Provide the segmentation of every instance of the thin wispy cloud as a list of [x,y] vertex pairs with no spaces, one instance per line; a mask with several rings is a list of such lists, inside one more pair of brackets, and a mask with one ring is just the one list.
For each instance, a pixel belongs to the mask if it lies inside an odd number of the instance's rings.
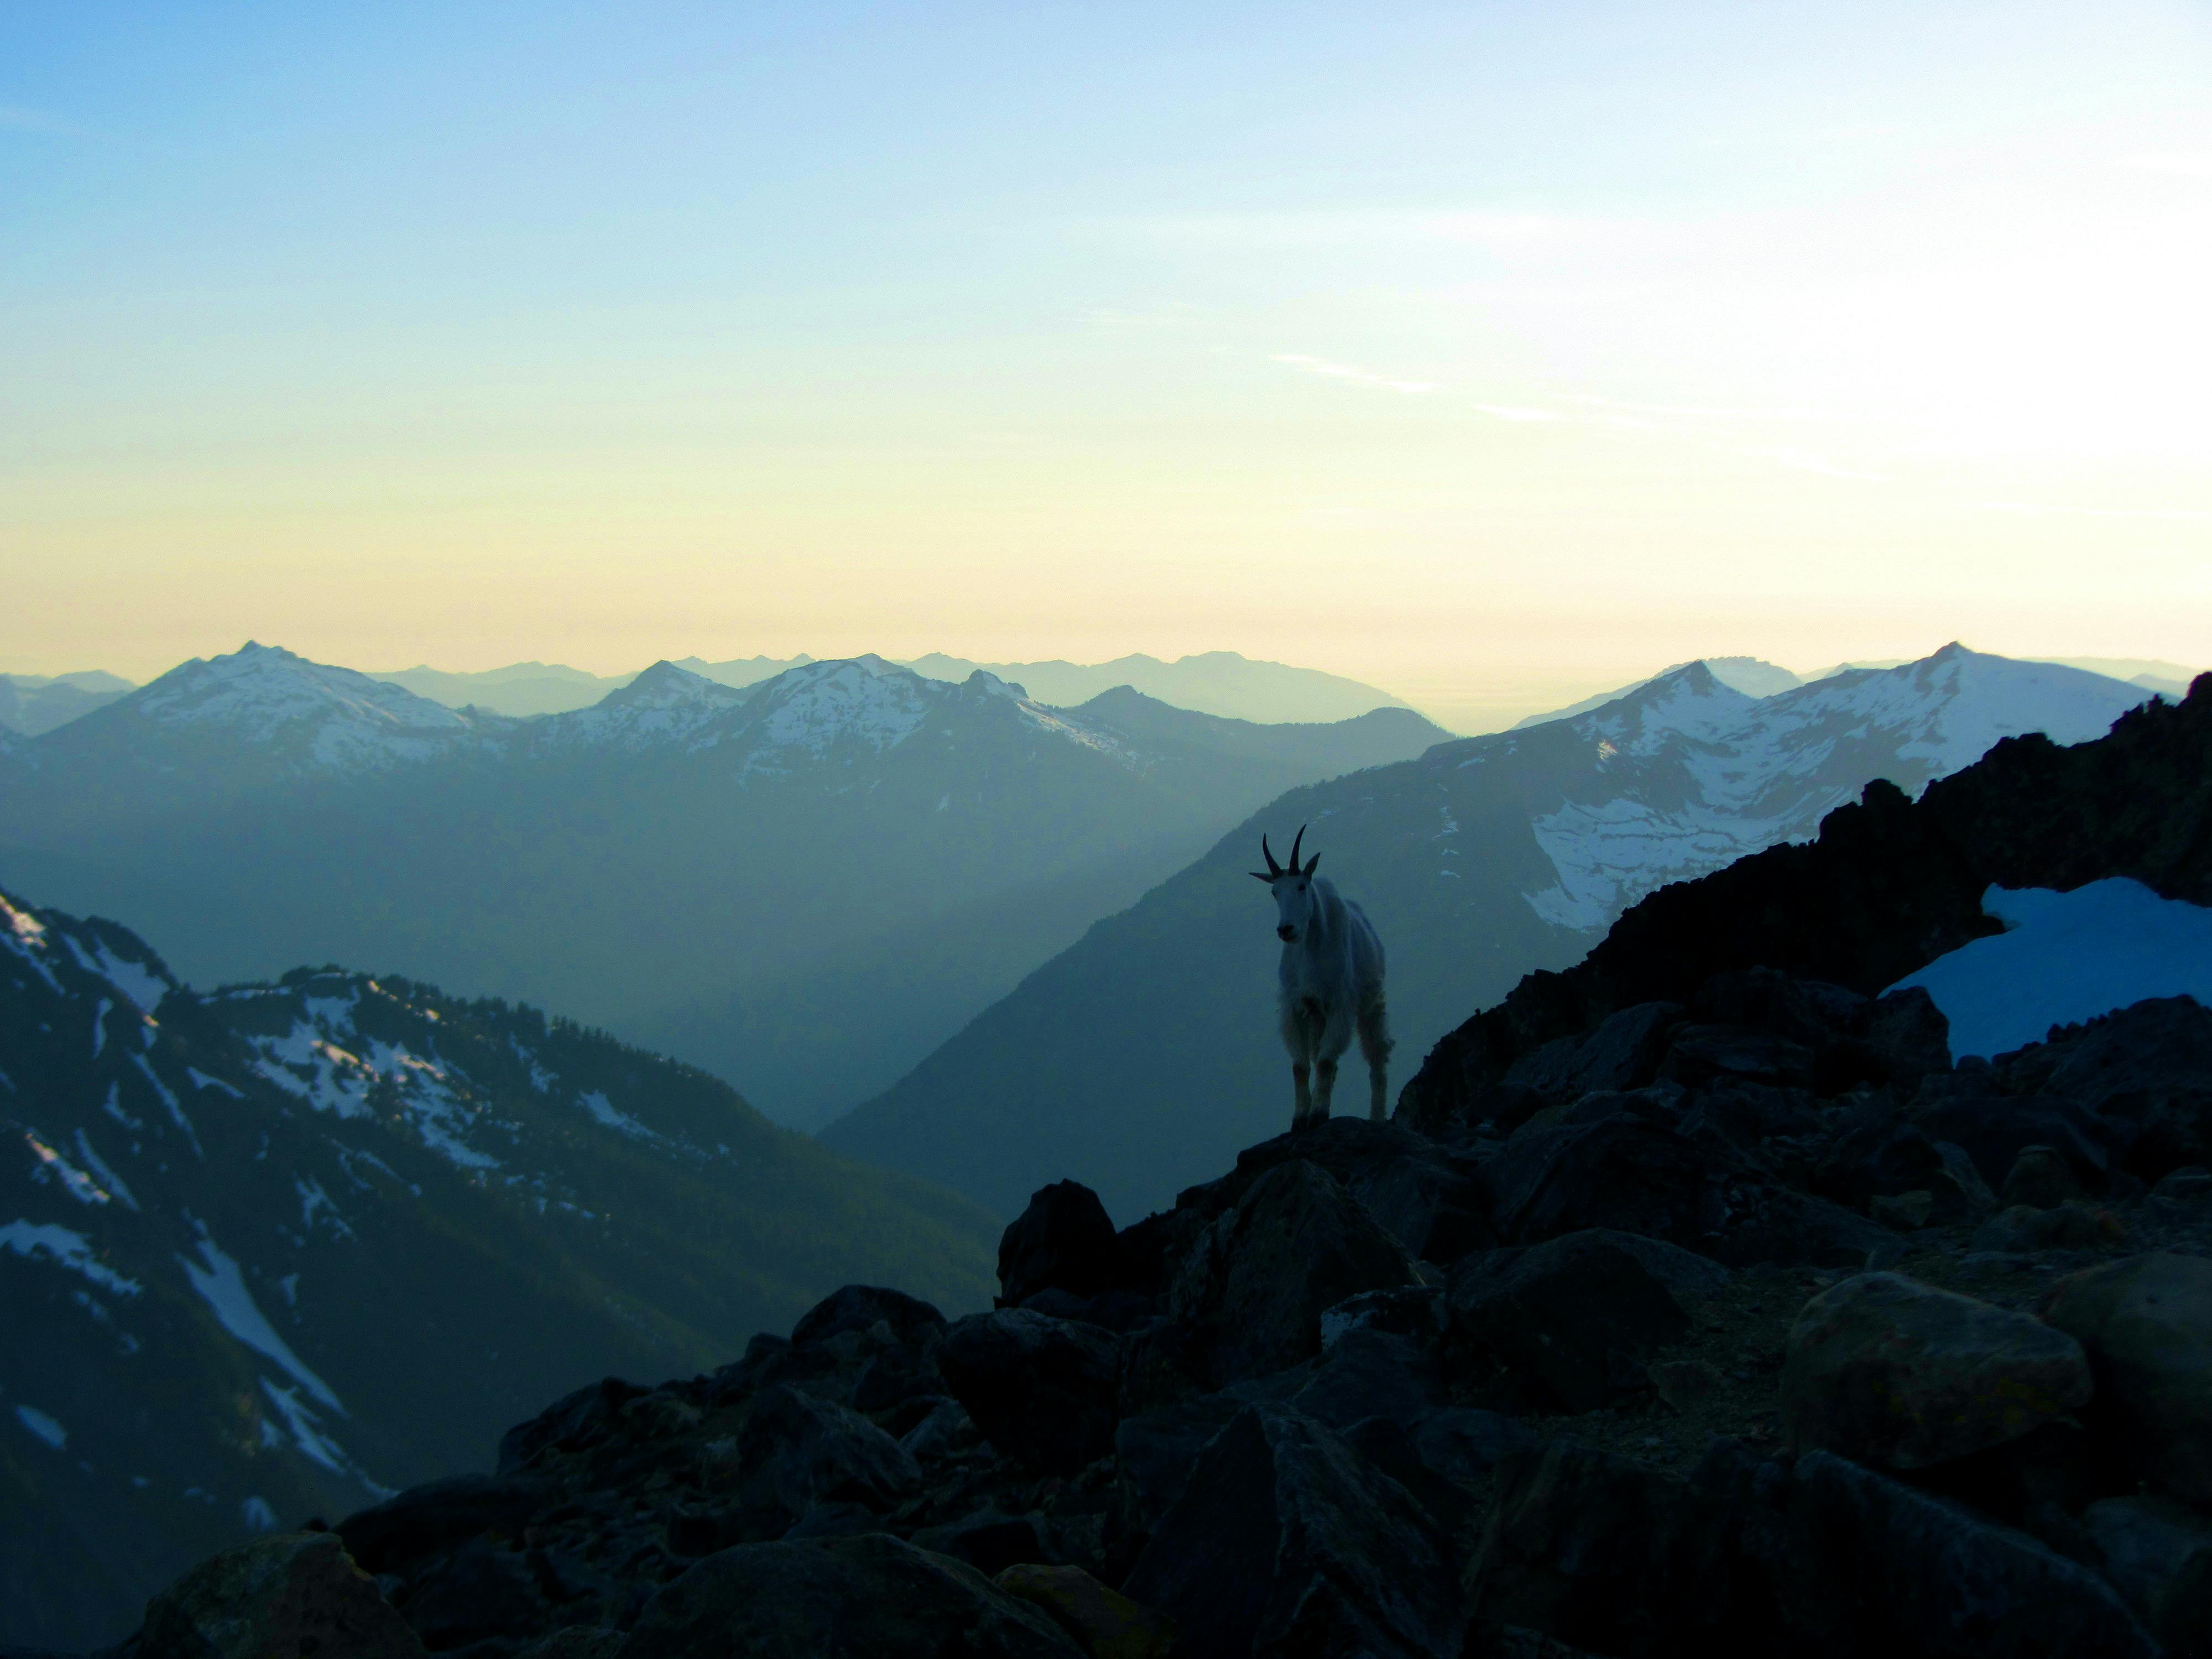
[[1528,407],[1510,406],[1478,403],[1471,405],[1475,410],[1498,419],[1516,422],[1554,422],[1568,421],[1571,417],[1554,411]]
[[1425,395],[1440,390],[1436,383],[1397,379],[1354,366],[1298,354],[1275,354],[1270,360],[1309,374],[1407,395]]
[[1212,245],[1279,246],[1401,244],[1459,244],[1498,246],[1554,244],[1583,239],[1609,229],[1609,222],[1550,215],[1454,210],[1318,210],[1183,215],[1077,221],[1077,228],[1160,240]]

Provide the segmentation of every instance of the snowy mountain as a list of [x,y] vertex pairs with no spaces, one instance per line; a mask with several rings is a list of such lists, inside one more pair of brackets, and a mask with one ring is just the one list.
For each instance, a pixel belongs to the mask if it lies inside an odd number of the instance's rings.
[[0,674],[0,729],[31,737],[51,730],[118,698],[132,689],[131,682],[102,672],[92,671],[55,677]]
[[[1203,858],[1043,967],[889,1091],[823,1132],[838,1149],[947,1182],[1005,1214],[1017,1210],[1037,1184],[1079,1169],[1116,1214],[1139,1214],[1281,1123],[1289,1088],[1273,1028],[1273,918],[1246,878],[1264,830],[1281,842],[1308,823],[1306,848],[1375,920],[1388,949],[1399,1079],[1468,1008],[1496,1000],[1528,970],[1571,964],[1630,904],[1662,885],[1717,869],[1760,848],[1811,836],[1826,813],[1881,776],[1912,793],[1973,760],[2004,735],[2040,730],[2063,744],[2093,738],[2148,693],[2076,670],[1983,655],[1955,646],[1890,671],[1854,671],[1758,699],[1692,663],[1574,718],[1437,746],[1416,759],[1291,792],[1224,838]],[[1030,1079],[1054,1078],[1053,1110],[1038,1112]]]
[[1094,665],[1060,661],[984,664],[935,653],[912,660],[906,665],[934,680],[960,681],[980,671],[1024,687],[1029,695],[1050,706],[1075,707],[1117,687],[1126,687],[1173,707],[1257,723],[1316,723],[1347,720],[1379,708],[1405,708],[1402,700],[1377,688],[1317,671],[1251,659],[1230,651],[1188,655],[1170,664],[1139,653]]
[[987,673],[950,685],[874,658],[805,664],[740,690],[659,663],[590,708],[521,720],[436,703],[385,682],[262,646],[176,670],[116,703],[31,742],[13,763],[24,778],[0,793],[0,879],[72,909],[129,915],[173,944],[181,969],[201,982],[270,975],[298,961],[336,958],[556,1007],[731,1078],[784,1121],[816,1122],[884,1087],[1035,966],[1185,862],[1253,807],[1292,785],[1416,754],[1446,734],[1408,710],[1382,710],[1335,725],[1262,726],[1178,710],[1123,691],[1073,710],[1047,708]]
[[544,1400],[610,1373],[659,1377],[725,1361],[737,1333],[782,1325],[842,1281],[894,1279],[955,1308],[988,1296],[990,1231],[981,1213],[949,1194],[846,1163],[768,1123],[715,1080],[522,1007],[450,999],[430,987],[328,969],[196,994],[135,933],[0,897],[0,1644],[85,1649],[120,1637],[152,1589],[210,1548],[319,1513],[335,1520],[389,1489],[480,1466],[485,1445]]

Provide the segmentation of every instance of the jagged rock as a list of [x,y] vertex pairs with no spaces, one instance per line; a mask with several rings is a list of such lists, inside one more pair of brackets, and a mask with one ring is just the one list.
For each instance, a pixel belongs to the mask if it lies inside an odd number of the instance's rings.
[[2154,1659],[2156,1646],[2101,1577],[2021,1533],[1984,1520],[1957,1504],[1922,1492],[1823,1451],[1813,1451],[1798,1461],[1788,1488],[1786,1553],[1769,1563],[1768,1581],[1796,1651],[1851,1659],[1875,1654],[1901,1659]]
[[1010,1566],[994,1580],[1001,1590],[1043,1608],[1093,1659],[1166,1659],[1175,1637],[1173,1622],[1102,1583],[1078,1567],[1027,1565]]
[[854,1409],[865,1413],[890,1413],[911,1401],[945,1395],[945,1384],[933,1358],[914,1347],[896,1347],[884,1350],[866,1362],[854,1382],[851,1403]]
[[1073,1181],[1060,1181],[1037,1190],[1021,1215],[1002,1233],[998,1258],[1000,1307],[1019,1306],[1040,1291],[1054,1288],[1085,1300],[1125,1283],[1127,1276],[1115,1227],[1094,1191]]
[[1358,1653],[1381,1658],[1457,1653],[1463,1627],[1447,1543],[1433,1518],[1405,1491],[1328,1429],[1291,1411],[1249,1407],[1206,1446],[1181,1498],[1164,1517],[1123,1587],[1127,1595],[1172,1617],[1181,1633],[1177,1652],[1199,1659],[1228,1656]]
[[703,1560],[661,1589],[642,1612],[622,1659],[719,1659],[740,1653],[749,1659],[1074,1659],[1084,1652],[1042,1609],[1000,1589],[972,1568],[881,1533],[852,1538],[739,1546]]
[[2116,1242],[2121,1235],[2112,1218],[2077,1202],[2067,1202],[2051,1209],[2035,1209],[2021,1204],[2007,1209],[1984,1223],[1972,1236],[1972,1248],[1976,1250],[2025,1254],[2052,1249],[2086,1249]]
[[1493,1217],[1499,1235],[1511,1243],[1529,1244],[1574,1231],[1607,1226],[1687,1246],[1717,1237],[1728,1215],[1721,1183],[1727,1171],[1707,1152],[1667,1127],[1618,1116],[1588,1124],[1550,1127],[1518,1137],[1492,1162],[1487,1171],[1496,1196]]
[[1658,1350],[1686,1334],[1688,1320],[1672,1292],[1613,1232],[1595,1230],[1565,1236],[1529,1249],[1501,1250],[1463,1262],[1453,1273],[1449,1291],[1454,1347],[1469,1364],[1502,1367],[1511,1384],[1536,1401],[1575,1413],[1592,1409],[1646,1387],[1645,1364]]
[[987,1508],[957,1522],[925,1529],[914,1534],[911,1541],[920,1548],[961,1560],[990,1577],[1018,1563],[1042,1563],[1049,1559],[1034,1521],[1027,1515],[1008,1516],[994,1508]]
[[1445,1328],[1447,1317],[1443,1291],[1436,1285],[1419,1284],[1360,1293],[1324,1310],[1318,1323],[1324,1352],[1346,1335],[1360,1330],[1376,1330],[1409,1338],[1423,1346],[1432,1346]]
[[1865,1267],[1873,1255],[1890,1245],[1892,1235],[1879,1223],[1827,1200],[1773,1184],[1732,1183],[1727,1189],[1729,1209],[1726,1230],[1711,1246],[1719,1261],[1736,1268],[1762,1264],[1856,1269]]
[[2083,1188],[2101,1192],[2121,1158],[2127,1137],[2079,1102],[2047,1095],[2012,1096],[1995,1091],[1978,1071],[1927,1078],[1910,1111],[1910,1119],[1932,1140],[1956,1143],[1966,1150],[1989,1186],[2001,1187],[2024,1150],[2032,1145],[2048,1147],[2063,1158]]
[[1592,1092],[1633,1091],[1652,1081],[1665,1048],[1668,1034],[1683,1018],[1685,1010],[1676,1003],[1654,1002],[1626,1008],[1605,1019],[1587,1035],[1559,1038],[1521,1057],[1505,1070],[1504,1082],[1529,1090],[1545,1103],[1566,1103]]
[[1709,1653],[1789,1653],[1819,1659],[2040,1659],[2112,1655],[2151,1659],[2155,1647],[2101,1577],[2020,1533],[1822,1451],[1809,1452],[1793,1466],[1759,1462],[1723,1441],[1687,1480],[1566,1440],[1506,1460],[1468,1580],[1475,1619],[1485,1626],[1517,1626],[1622,1659]]
[[1873,1007],[1869,999],[1840,985],[1785,974],[1763,965],[1713,974],[1700,983],[1692,1000],[1691,1013],[1695,1020],[1768,1031],[1813,1052],[1859,1038],[1867,1030]]
[[2151,1252],[2074,1274],[2054,1285],[2044,1316],[2051,1325],[2081,1341],[2095,1371],[2099,1415],[2112,1420],[2145,1480],[2187,1501],[2212,1504],[2212,1260]]
[[420,1639],[345,1552],[337,1535],[328,1533],[292,1533],[269,1536],[208,1559],[151,1599],[135,1647],[143,1659],[421,1659],[425,1650]]
[[945,1316],[932,1304],[894,1289],[848,1285],[837,1290],[804,1316],[793,1328],[790,1340],[794,1348],[825,1343],[848,1332],[865,1332],[880,1322],[887,1325],[894,1340],[902,1345],[921,1345],[945,1327]]
[[1341,1431],[1360,1419],[1379,1415],[1410,1423],[1449,1401],[1443,1377],[1430,1352],[1411,1339],[1367,1328],[1342,1334],[1319,1362],[1310,1379],[1291,1399],[1299,1411]]
[[1980,1218],[1995,1210],[1995,1200],[1970,1154],[1953,1142],[1934,1140],[1919,1123],[1879,1116],[1855,1126],[1840,1136],[1814,1173],[1814,1184],[1820,1194],[1856,1209],[1869,1210],[1874,1198],[1922,1191],[1929,1193],[1932,1219],[1944,1223]]
[[852,1503],[878,1515],[890,1510],[920,1488],[922,1476],[913,1457],[883,1430],[857,1413],[783,1383],[765,1389],[755,1401],[737,1437],[737,1455],[747,1474],[743,1495],[757,1536],[776,1536],[821,1504]]
[[1042,1474],[1072,1474],[1110,1450],[1119,1409],[1120,1345],[1109,1333],[1088,1324],[1053,1319],[1024,1309],[1012,1309],[965,1317],[949,1329],[937,1358],[948,1386],[986,1437],[1004,1454]]
[[1886,1272],[1849,1279],[1808,1300],[1791,1328],[1780,1386],[1784,1419],[1800,1445],[1828,1448],[1859,1461],[1892,1468],[1920,1468],[2004,1443],[2089,1401],[2092,1385],[2087,1358],[2074,1339],[2032,1318]]
[[500,1442],[496,1472],[501,1477],[529,1467],[549,1452],[579,1450],[611,1432],[620,1408],[648,1390],[619,1378],[609,1377],[564,1396],[534,1418],[507,1431]]
[[1312,1161],[1297,1159],[1269,1170],[1199,1237],[1170,1290],[1170,1317],[1195,1328],[1198,1342],[1189,1363],[1210,1387],[1285,1370],[1319,1352],[1322,1314],[1353,1294],[1419,1282],[1410,1255],[1333,1176]]
[[964,1407],[949,1396],[935,1403],[927,1413],[900,1439],[902,1448],[918,1460],[947,1456],[974,1444],[980,1437]]
[[1740,1079],[1779,1086],[1802,1086],[1814,1080],[1814,1055],[1808,1048],[1772,1033],[1741,1026],[1692,1024],[1675,1030],[1657,1075],[1692,1088],[1717,1079]]
[[[528,1475],[503,1474],[489,1476],[471,1474],[425,1483],[344,1519],[336,1528],[352,1559],[371,1574],[392,1572],[429,1554],[449,1550],[490,1530],[517,1537],[555,1489],[550,1480]],[[512,1444],[523,1430],[535,1429],[550,1420],[573,1422],[581,1413],[568,1409],[587,1396],[602,1401],[604,1384],[570,1395],[538,1419],[508,1433],[501,1447]]]
[[1244,1402],[1218,1393],[1195,1396],[1124,1419],[1115,1431],[1115,1443],[1119,1472],[1141,1528],[1149,1532],[1181,1497],[1206,1445],[1243,1410]]
[[1865,1039],[1867,1048],[1888,1073],[1888,1082],[1908,1091],[1925,1074],[1946,1071],[1951,1064],[1948,1021],[1924,988],[1917,986],[1881,995],[1869,1012]]
[[1999,1200],[2006,1206],[2023,1206],[2038,1210],[2048,1210],[2083,1195],[2081,1181],[2069,1160],[2057,1149],[2039,1143],[2022,1146],[2003,1181]]
[[1263,1143],[1241,1152],[1233,1176],[1183,1195],[1177,1207],[1188,1200],[1211,1217],[1243,1199],[1254,1183],[1269,1171],[1297,1159],[1316,1164],[1334,1178],[1412,1257],[1445,1264],[1496,1242],[1488,1222],[1489,1193],[1478,1164],[1399,1124],[1343,1115]]
[[2130,1139],[2124,1166],[2148,1182],[2178,1167],[2212,1162],[2212,1012],[2186,996],[2152,1000],[2057,1033],[2047,1042],[1999,1058],[1995,1073],[2008,1094],[2023,1095],[2041,1091],[2076,1101],[2124,1130]]
[[2081,1517],[2100,1557],[2105,1572],[2165,1648],[2169,1659],[2204,1659],[2212,1655],[2212,1519],[2173,1500],[2159,1497],[2120,1497],[2090,1504]]
[[554,1614],[539,1589],[536,1573],[520,1552],[480,1536],[465,1543],[418,1578],[412,1579],[398,1601],[399,1611],[428,1650],[445,1652],[489,1638],[529,1639],[546,1631],[554,1622]]
[[1913,1231],[1928,1225],[1935,1215],[1936,1200],[1932,1192],[1922,1189],[1893,1195],[1876,1195],[1869,1204],[1869,1217],[1875,1221],[1899,1231]]

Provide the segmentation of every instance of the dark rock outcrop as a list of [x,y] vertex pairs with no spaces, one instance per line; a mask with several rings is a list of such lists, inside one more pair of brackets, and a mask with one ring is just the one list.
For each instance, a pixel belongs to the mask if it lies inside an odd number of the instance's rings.
[[948,1385],[983,1434],[1004,1454],[1042,1474],[1072,1474],[1105,1454],[1111,1447],[1118,1412],[1120,1346],[1112,1334],[1086,1323],[1054,1319],[1025,1309],[1011,1309],[964,1318],[949,1329],[937,1358]]

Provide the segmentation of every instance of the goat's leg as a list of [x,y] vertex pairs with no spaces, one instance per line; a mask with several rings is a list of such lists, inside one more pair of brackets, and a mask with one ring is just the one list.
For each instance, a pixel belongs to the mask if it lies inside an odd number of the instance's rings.
[[1313,1109],[1315,1121],[1325,1121],[1330,1115],[1333,1094],[1339,1070],[1339,1060],[1334,1057],[1325,1057],[1316,1061]]
[[1389,1030],[1386,1006],[1380,994],[1364,1000],[1358,1012],[1357,1025],[1360,1048],[1368,1065],[1370,1085],[1370,1119],[1380,1122],[1388,1116],[1388,1062],[1395,1044]]
[[1314,1103],[1310,1084],[1310,1066],[1305,1061],[1294,1061],[1291,1068],[1294,1085],[1294,1110],[1291,1127],[1294,1131],[1304,1127],[1312,1114]]

